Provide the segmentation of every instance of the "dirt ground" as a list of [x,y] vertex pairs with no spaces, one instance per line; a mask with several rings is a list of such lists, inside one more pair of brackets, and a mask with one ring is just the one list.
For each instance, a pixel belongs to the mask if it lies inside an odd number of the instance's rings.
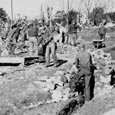
[[[40,106],[35,106],[31,108],[27,108],[32,104],[37,105],[37,103],[42,102],[47,99],[47,100],[51,100],[51,95],[48,93],[42,91],[38,83],[37,85],[37,81],[38,81],[40,77],[48,76],[49,77],[53,77],[57,70],[58,71],[65,71],[65,72],[69,71],[72,66],[72,64],[74,61],[75,57],[74,53],[69,53],[67,54],[57,54],[60,65],[60,66],[56,68],[52,67],[47,68],[46,69],[44,64],[35,63],[28,66],[23,67],[21,66],[1,66],[0,69],[0,115],[55,115],[58,110],[59,112],[60,108],[67,102],[62,102],[46,104],[41,104]],[[81,108],[73,113],[73,115],[101,115],[112,108],[114,108],[115,102],[115,93],[114,88],[109,94],[100,96],[101,97],[95,97],[91,102],[87,103]],[[89,29],[91,30],[85,30],[80,33],[80,34],[83,38],[84,39],[89,42],[87,45],[87,48],[93,46],[89,45],[92,39],[93,41],[94,37],[98,38],[97,30],[93,29]],[[114,32],[110,32],[112,33],[109,33],[110,37],[106,39],[106,47],[110,47],[114,46],[115,40],[114,36]],[[112,55],[112,58],[115,59],[115,52],[113,48],[111,52],[111,50],[107,50],[108,53],[109,51]]]

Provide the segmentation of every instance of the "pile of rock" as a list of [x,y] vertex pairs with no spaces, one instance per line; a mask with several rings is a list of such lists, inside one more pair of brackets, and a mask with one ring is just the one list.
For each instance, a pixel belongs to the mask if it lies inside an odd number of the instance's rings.
[[110,53],[106,53],[101,49],[96,50],[90,49],[88,49],[87,52],[89,52],[91,55],[93,59],[93,63],[95,64],[96,63],[100,63],[104,65],[110,64],[112,60],[111,54]]
[[39,87],[40,85],[42,91],[51,93],[52,100],[50,101],[48,101],[48,103],[55,102],[64,101],[68,100],[69,96],[70,96],[69,91],[70,91],[69,84],[69,79],[70,81],[69,77],[69,73],[67,73],[63,71],[57,71],[54,76],[50,77],[50,78],[47,76],[42,77],[37,81],[34,82],[34,84],[39,84]]
[[96,80],[95,85],[95,96],[98,96],[103,95],[109,93],[112,89],[114,87],[110,85],[111,79],[111,73],[110,75],[111,69],[109,69],[109,66],[105,66],[104,68],[104,72],[103,70],[98,70],[100,69],[95,70],[95,82]]
[[113,87],[113,86],[110,85],[111,75],[104,76],[101,74],[98,76],[96,76],[95,89],[95,96],[98,96],[103,95],[110,92]]
[[96,78],[95,87],[95,95],[99,96],[107,93],[114,87],[112,86],[110,86],[111,77],[110,72],[112,71],[113,67],[112,63],[111,65],[112,61],[113,61],[110,53],[106,53],[101,49],[96,50],[90,49],[86,50],[91,54],[93,62],[93,64],[95,64],[97,68],[97,70],[95,70],[95,80]]

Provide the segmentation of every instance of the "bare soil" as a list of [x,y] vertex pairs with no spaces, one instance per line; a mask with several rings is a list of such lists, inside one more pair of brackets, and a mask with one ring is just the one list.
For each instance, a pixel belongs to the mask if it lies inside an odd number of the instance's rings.
[[[36,105],[40,102],[44,102],[44,100],[51,100],[51,96],[50,93],[43,92],[38,84],[35,84],[36,80],[37,82],[40,77],[46,76],[53,77],[56,71],[69,71],[75,58],[75,54],[70,51],[72,53],[64,54],[58,54],[58,55],[60,66],[56,68],[53,67],[45,68],[45,65],[43,64],[36,63],[28,66],[22,67],[9,67],[0,67],[0,72],[2,73],[0,76],[0,115],[56,115],[56,112],[60,110],[60,108],[67,102],[62,102],[46,104],[42,104],[38,106],[34,106],[31,108],[27,108],[32,105]],[[112,108],[114,108],[115,102],[115,94],[113,89],[110,94],[99,96],[101,97],[95,97],[91,102],[87,103],[81,108],[73,113],[73,115],[101,115]],[[90,30],[85,30],[79,34],[87,41],[88,41],[87,48],[92,47],[91,44],[91,40],[95,39],[94,38],[94,37],[99,38],[98,34],[96,29],[88,29]],[[114,46],[115,40],[114,36],[114,32],[110,32],[112,33],[108,33],[112,36],[106,40],[106,43],[107,47]],[[111,53],[114,60],[115,56],[114,49],[109,48],[111,49],[107,51]]]

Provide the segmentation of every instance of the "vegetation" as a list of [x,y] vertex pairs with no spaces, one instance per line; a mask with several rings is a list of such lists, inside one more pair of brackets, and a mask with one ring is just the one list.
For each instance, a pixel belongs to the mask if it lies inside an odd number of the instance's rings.
[[1,21],[6,22],[7,20],[7,15],[6,11],[2,8],[0,8],[0,19]]

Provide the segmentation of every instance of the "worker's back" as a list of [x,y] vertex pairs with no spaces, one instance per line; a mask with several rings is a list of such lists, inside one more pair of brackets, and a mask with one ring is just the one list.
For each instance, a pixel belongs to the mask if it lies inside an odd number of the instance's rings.
[[86,67],[90,68],[91,64],[92,66],[91,56],[88,52],[84,51],[81,51],[77,54],[76,59],[76,63],[78,67]]
[[33,37],[38,36],[38,28],[36,27],[31,27],[28,31],[28,35],[29,37]]
[[106,34],[107,30],[103,25],[99,28],[99,34]]

